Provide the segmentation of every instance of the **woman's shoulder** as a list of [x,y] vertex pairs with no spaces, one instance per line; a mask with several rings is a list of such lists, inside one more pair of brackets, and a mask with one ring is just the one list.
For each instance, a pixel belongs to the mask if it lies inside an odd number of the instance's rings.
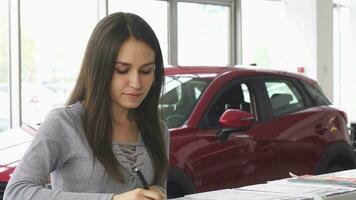
[[84,110],[80,102],[76,102],[76,103],[55,108],[50,111],[46,117],[45,120],[55,121],[60,120],[66,120],[70,119],[73,120],[73,117],[76,118],[81,116]]
[[78,101],[77,103],[70,105],[59,107],[51,110],[47,115],[44,120],[41,124],[39,128],[39,132],[46,132],[48,136],[49,135],[58,136],[58,132],[68,132],[66,133],[73,131],[77,132],[77,127],[82,125],[81,124],[81,117],[83,110],[82,106]]

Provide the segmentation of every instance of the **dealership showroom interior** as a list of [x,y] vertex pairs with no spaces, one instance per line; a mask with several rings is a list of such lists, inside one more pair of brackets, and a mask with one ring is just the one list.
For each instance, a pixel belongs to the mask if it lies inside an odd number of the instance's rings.
[[[85,92],[81,95],[86,97],[79,102],[86,116],[80,118],[85,126],[85,137],[102,139],[98,135],[90,136],[88,123],[90,111],[111,116],[97,119],[112,119],[110,112],[96,111],[107,107],[107,98],[127,113],[128,121],[132,122],[136,140],[128,145],[136,155],[142,138],[146,151],[142,166],[150,166],[151,174],[142,169],[143,175],[129,171],[130,177],[127,181],[118,179],[134,189],[142,187],[160,194],[162,198],[148,196],[144,199],[191,199],[195,200],[232,199],[316,199],[315,192],[309,196],[299,188],[278,182],[279,187],[291,187],[287,191],[299,191],[302,197],[288,192],[289,198],[281,196],[269,197],[272,192],[282,194],[282,188],[274,190],[267,184],[292,178],[297,179],[309,175],[314,177],[345,172],[354,172],[339,176],[355,179],[346,183],[355,185],[347,189],[338,188],[339,193],[350,193],[349,197],[340,197],[330,190],[324,199],[356,199],[356,139],[354,135],[356,130],[356,0],[50,0],[0,0],[0,200],[12,200],[11,195],[6,198],[7,188],[18,166],[23,170],[16,174],[29,173],[23,177],[34,177],[30,165],[39,161],[30,159],[32,151],[40,141],[41,125],[53,110],[71,106],[69,99],[84,64],[83,60],[88,50],[94,28],[103,19],[117,12],[132,13],[143,18],[151,27],[159,42],[162,57],[157,56],[158,50],[154,50],[155,60],[149,65],[141,65],[143,70],[152,65],[149,72],[139,70],[135,76],[140,91],[146,88],[147,92],[136,107],[126,107],[115,101],[112,93],[115,74],[110,80],[86,78],[96,87],[96,81],[112,84],[102,98],[93,97],[100,108],[92,109],[87,96],[101,93]],[[50,177],[44,182],[27,182],[28,199],[85,199],[68,196],[67,192],[104,193],[113,193],[110,198],[89,195],[86,199],[120,199],[113,195],[125,191],[111,192],[66,186],[73,178],[60,175],[60,181],[52,177],[74,166],[73,160],[78,149],[72,149],[73,155],[59,167],[54,165],[40,173]],[[89,150],[107,170],[113,167],[120,175],[126,164],[115,156],[115,138],[111,132],[103,134],[109,142],[109,156],[111,164],[95,145],[106,144],[89,140]],[[144,113],[149,127],[153,120],[155,128],[143,128],[135,114],[145,111],[141,107],[150,105],[155,112]],[[155,104],[142,103],[160,83],[162,90]],[[124,63],[132,72],[118,72],[117,60],[110,73],[116,73],[121,77],[133,75],[134,65]],[[144,77],[161,75],[158,69],[162,69],[162,83],[154,79],[151,86],[144,85]],[[154,157],[157,149],[166,150],[167,163]],[[143,39],[134,40],[152,52],[152,45],[148,46]],[[134,100],[142,98],[122,92],[123,98]],[[141,136],[153,130],[158,130],[159,136]],[[251,194],[240,192],[258,190],[270,190]],[[163,172],[153,171],[161,163]],[[60,162],[61,156],[47,159]],[[128,148],[124,144],[118,143],[118,148]],[[106,121],[108,125],[110,131],[116,128]],[[164,184],[156,186],[159,182],[163,176]],[[14,187],[28,180],[11,184]],[[35,196],[44,193],[55,196]],[[159,57],[164,65],[157,65]],[[167,139],[161,135],[160,131],[168,135]],[[62,148],[57,145],[50,150]]]

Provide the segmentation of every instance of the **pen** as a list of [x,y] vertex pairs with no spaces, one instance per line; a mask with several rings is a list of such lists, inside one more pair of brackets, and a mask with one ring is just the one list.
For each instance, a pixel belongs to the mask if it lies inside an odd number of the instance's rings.
[[148,191],[148,188],[149,190],[148,185],[144,177],[143,176],[143,175],[139,169],[138,168],[134,168],[133,170],[137,175],[145,190],[146,188]]

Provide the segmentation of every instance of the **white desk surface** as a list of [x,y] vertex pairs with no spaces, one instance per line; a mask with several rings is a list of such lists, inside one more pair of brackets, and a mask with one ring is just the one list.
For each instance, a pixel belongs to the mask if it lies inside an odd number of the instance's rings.
[[[346,193],[340,194],[335,195],[335,196],[325,198],[328,200],[356,200],[356,191],[351,191]],[[351,177],[356,178],[356,169],[351,169],[353,170],[342,171],[340,172],[330,173],[337,176],[346,177]],[[171,200],[186,200],[186,198],[182,197],[178,198],[170,199]]]
[[[326,200],[356,200],[356,191],[355,191],[348,193],[344,194],[340,194],[332,197],[327,197]],[[171,200],[187,200],[183,197],[178,198],[170,199]]]
[[327,198],[327,200],[356,200],[356,191],[353,191],[353,192],[342,194],[337,195],[332,197]]

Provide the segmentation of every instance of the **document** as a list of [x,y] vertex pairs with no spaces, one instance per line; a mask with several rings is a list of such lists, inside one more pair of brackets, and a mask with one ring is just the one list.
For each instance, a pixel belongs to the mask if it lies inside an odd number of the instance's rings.
[[[355,178],[355,185],[356,183],[356,169],[344,171],[321,175],[313,176],[311,177],[316,178],[323,177],[321,181],[290,181],[293,179],[297,179],[301,177],[293,174],[292,178],[270,181],[264,184],[260,184],[247,186],[238,188],[217,190],[208,192],[191,194],[174,200],[323,200],[327,199],[334,200],[356,200],[356,187],[350,187],[349,183],[353,183]],[[323,184],[326,177],[333,177],[333,181],[337,177],[339,178],[335,180],[343,182],[347,181],[349,184]]]
[[236,189],[222,189],[224,190],[219,190],[207,192],[188,195],[186,195],[184,199],[189,200],[312,200],[312,198],[304,197],[300,197],[287,195],[268,192],[260,191],[252,191]]
[[306,175],[298,176],[288,179],[289,181],[294,182],[312,183],[321,184],[328,184],[340,186],[351,187],[356,188],[356,171],[354,170],[348,170],[346,171],[338,172],[334,173],[319,175]]
[[293,196],[306,197],[318,199],[322,199],[325,197],[331,196],[335,195],[349,192],[354,190],[355,189],[344,187],[331,187],[314,184],[314,185],[294,183],[280,182],[270,182],[266,184],[260,184],[242,187],[237,189],[243,190],[258,191],[262,191],[276,193]]

